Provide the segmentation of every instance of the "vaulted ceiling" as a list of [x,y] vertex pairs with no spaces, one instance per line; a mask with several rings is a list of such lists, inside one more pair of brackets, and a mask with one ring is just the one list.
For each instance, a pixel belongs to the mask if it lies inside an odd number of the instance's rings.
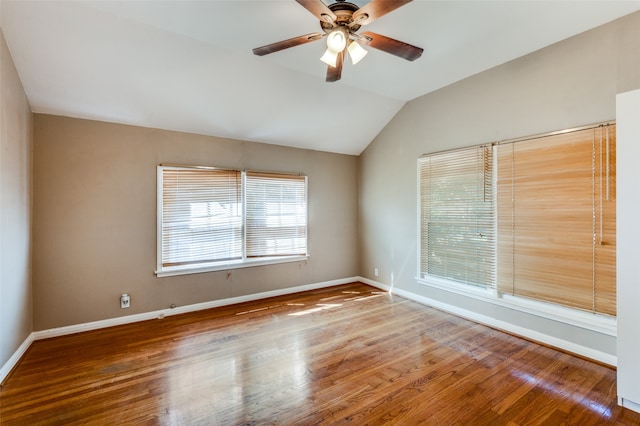
[[[513,1],[461,0],[414,0],[363,28],[424,48],[423,56],[413,63],[368,47],[369,53],[357,66],[346,61],[340,82],[325,83],[326,66],[319,59],[327,45],[322,40],[259,57],[252,54],[252,48],[320,30],[319,20],[294,0],[126,1],[65,1],[1,0],[0,14],[2,29],[28,98],[34,112],[69,116],[356,155],[362,152],[407,101],[640,9],[640,1],[594,0]],[[369,1],[351,1],[361,7]]]

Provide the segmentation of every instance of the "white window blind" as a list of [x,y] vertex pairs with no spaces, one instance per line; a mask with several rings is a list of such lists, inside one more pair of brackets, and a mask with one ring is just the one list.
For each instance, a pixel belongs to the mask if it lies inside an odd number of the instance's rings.
[[161,167],[162,197],[161,211],[162,267],[176,266],[242,259],[242,215],[241,192],[241,172],[236,170],[169,167]]
[[246,257],[258,257],[300,255],[307,255],[307,213],[306,176],[273,173],[253,172],[247,171],[246,176]]
[[421,261],[420,270],[421,278],[437,277],[486,288],[495,288],[495,260],[496,256],[493,181],[493,151],[491,145],[487,145],[427,155],[419,160],[420,174],[421,225],[420,252]]
[[224,268],[250,266],[291,261],[307,256],[307,176],[282,173],[232,170],[208,167],[170,166],[158,166],[158,256],[157,275],[162,276],[218,270]]

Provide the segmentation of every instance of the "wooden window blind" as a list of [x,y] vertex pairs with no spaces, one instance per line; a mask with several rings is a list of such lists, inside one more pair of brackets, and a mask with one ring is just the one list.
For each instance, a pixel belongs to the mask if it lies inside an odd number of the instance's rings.
[[498,287],[500,292],[556,303],[597,313],[616,315],[615,238],[615,124],[596,128],[571,132],[497,146],[497,197]]
[[436,277],[487,288],[495,288],[495,214],[493,188],[493,153],[491,145],[487,145],[433,154],[423,157],[419,160],[420,176],[420,193],[421,249],[420,270],[421,278]]
[[242,259],[242,217],[241,172],[236,170],[171,167],[163,167],[161,171],[162,187],[161,227],[162,239],[162,266],[164,267]]
[[307,191],[306,176],[246,171],[246,254],[248,258],[276,256],[301,255],[307,255]]

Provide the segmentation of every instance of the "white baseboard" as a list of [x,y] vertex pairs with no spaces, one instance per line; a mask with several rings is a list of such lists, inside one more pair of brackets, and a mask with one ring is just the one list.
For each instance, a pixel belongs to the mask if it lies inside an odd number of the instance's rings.
[[395,292],[393,287],[378,282],[367,278],[361,277],[357,277],[358,281],[377,288],[384,291],[391,292]]
[[43,339],[99,329],[169,316],[240,303],[284,295],[334,286],[359,281],[361,277],[351,277],[349,278],[339,279],[282,289],[235,297],[178,307],[171,309],[165,309],[96,321],[32,332],[5,364],[0,369],[0,384],[6,377],[15,366],[30,346],[33,341]]
[[86,323],[32,332],[25,340],[7,362],[0,369],[0,382],[1,384],[30,346],[33,341],[48,338],[66,335],[152,319],[251,301],[329,287],[359,281],[385,291],[391,292],[407,299],[451,313],[455,315],[511,333],[515,334],[610,365],[617,366],[617,356],[598,351],[532,330],[466,310],[399,289],[362,277],[357,276],[347,278],[328,281],[247,295],[178,307],[171,309],[165,309]]
[[640,413],[640,404],[632,401],[619,396],[618,399],[618,405],[622,406],[636,412]]
[[19,347],[7,361],[0,369],[0,384],[2,384],[8,375],[17,364],[22,357],[29,348],[34,340],[34,333],[30,333],[27,337]]
[[597,361],[615,367],[617,364],[617,356],[577,344],[546,334],[527,328],[519,326],[472,311],[461,308],[457,306],[451,305],[410,292],[385,285],[368,279],[360,278],[360,281],[392,293],[402,297],[470,320],[485,325],[510,333],[547,345]]
[[66,335],[86,331],[94,330],[113,326],[126,324],[169,316],[192,312],[224,306],[263,299],[273,297],[345,284],[359,280],[359,277],[348,278],[328,281],[293,287],[241,296],[176,307],[147,312],[143,313],[74,325],[39,331],[34,332],[35,340]]

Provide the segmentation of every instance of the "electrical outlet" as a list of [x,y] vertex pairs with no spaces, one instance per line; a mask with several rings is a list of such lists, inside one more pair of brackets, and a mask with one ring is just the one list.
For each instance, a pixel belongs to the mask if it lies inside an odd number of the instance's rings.
[[125,293],[121,295],[120,300],[120,307],[123,308],[129,308],[130,306],[130,296],[127,294]]
[[374,269],[374,275],[377,277],[379,274],[378,268],[376,266]]

